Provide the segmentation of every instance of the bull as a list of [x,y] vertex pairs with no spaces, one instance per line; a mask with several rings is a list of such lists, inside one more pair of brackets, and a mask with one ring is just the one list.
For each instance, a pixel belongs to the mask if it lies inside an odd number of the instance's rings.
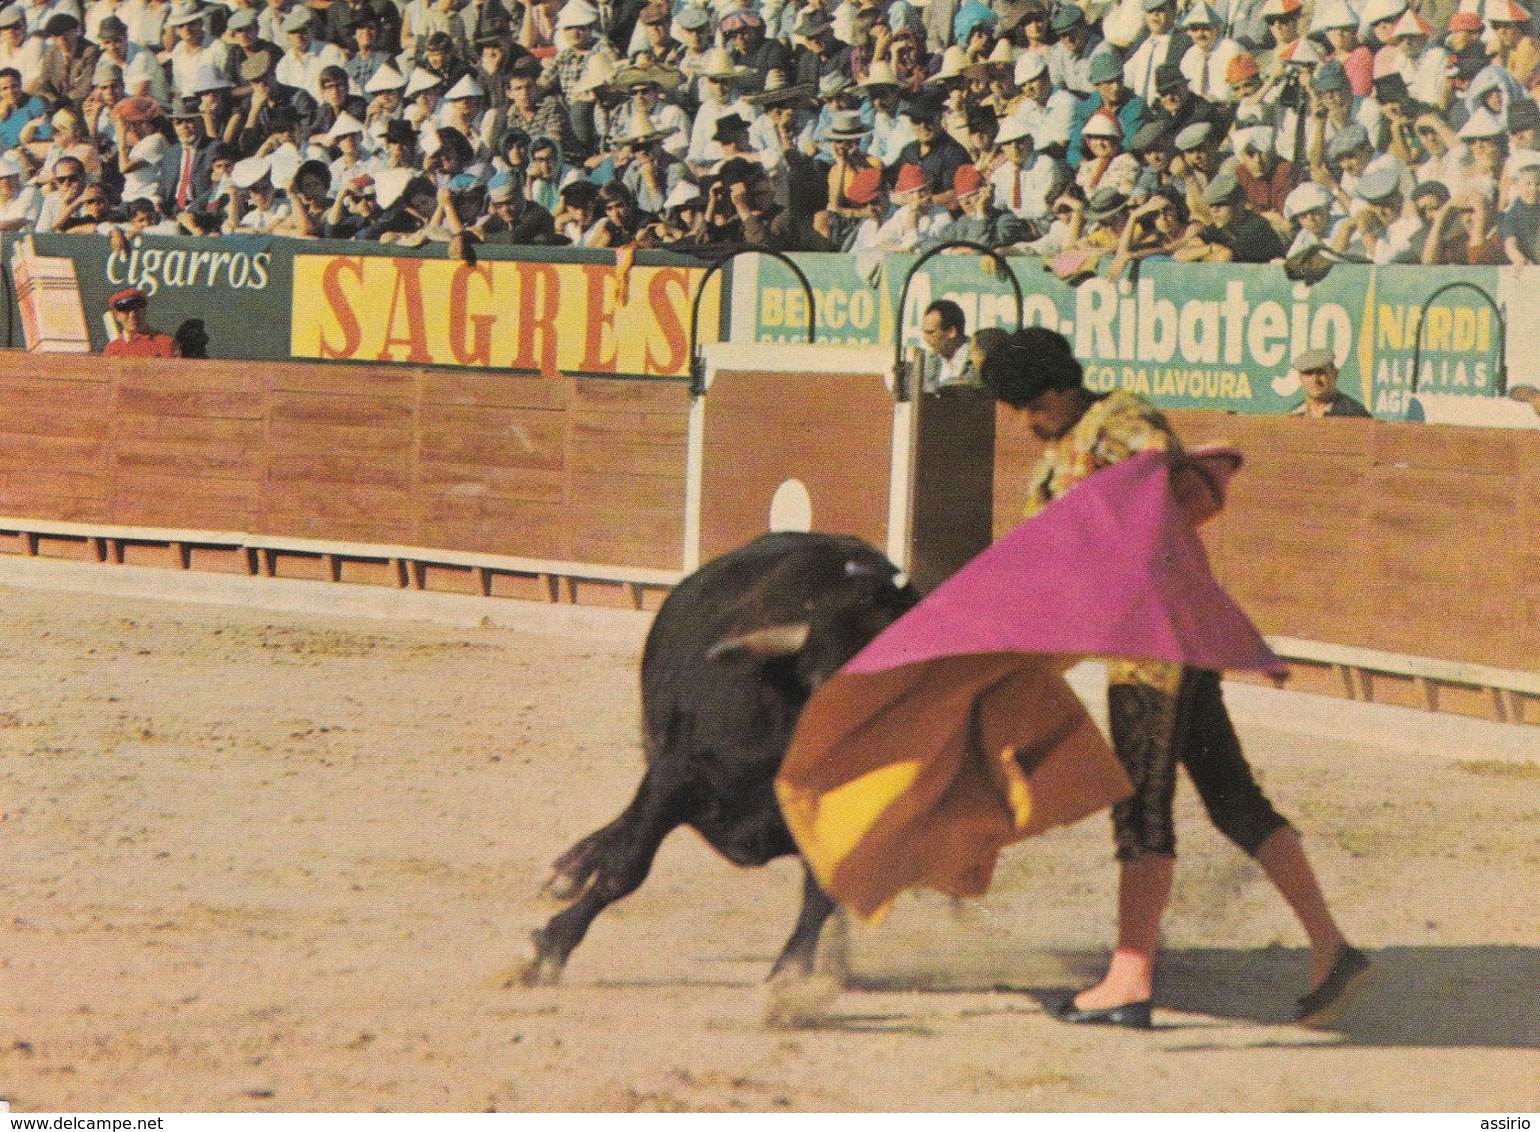
[[[533,955],[518,968],[515,978],[526,985],[553,985],[598,914],[642,885],[663,839],[678,826],[689,825],[730,862],[747,868],[798,852],[774,796],[773,783],[802,709],[813,691],[919,599],[886,557],[855,537],[787,532],[766,535],[703,566],[681,582],[662,605],[646,638],[640,676],[646,769],[634,799],[615,820],[576,843],[556,860],[545,890],[570,904],[532,934]],[[804,862],[803,902],[793,930],[770,974],[811,975],[821,929],[835,907]]]

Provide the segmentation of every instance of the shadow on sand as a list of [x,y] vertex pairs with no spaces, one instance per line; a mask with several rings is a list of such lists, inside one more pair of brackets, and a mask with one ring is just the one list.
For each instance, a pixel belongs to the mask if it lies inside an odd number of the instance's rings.
[[[1372,977],[1331,1032],[1340,1036],[1331,1048],[1349,1044],[1370,1047],[1456,1047],[1540,1049],[1540,948],[1511,945],[1393,946],[1371,951]],[[1160,953],[1155,1008],[1237,1022],[1288,1027],[1278,1038],[1251,1044],[1304,1046],[1284,1033],[1306,1034],[1291,1027],[1295,999],[1304,989],[1308,971],[1308,951],[1276,947],[1257,950],[1219,949],[1166,950]],[[951,970],[942,981],[917,971],[851,977],[850,991],[1004,991],[1025,994],[1050,1010],[1077,986],[1093,981],[1106,962],[1105,953],[1079,952],[1053,955],[1061,970],[1082,977],[1081,984],[1050,985],[1034,971],[1024,979],[1003,956],[995,969]],[[1197,1051],[1218,1046],[1194,1043],[1166,1048]],[[1179,1024],[1162,1026],[1157,1012],[1157,1029],[1202,1029]]]

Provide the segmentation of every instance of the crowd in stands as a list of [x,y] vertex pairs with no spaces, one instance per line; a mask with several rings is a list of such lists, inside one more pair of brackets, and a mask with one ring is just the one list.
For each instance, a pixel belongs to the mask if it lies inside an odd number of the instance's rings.
[[0,230],[114,235],[244,233],[393,242],[493,243],[705,250],[744,245],[873,256],[960,240],[1044,258],[1066,279],[1156,256],[1182,261],[1329,263],[1521,264],[1540,261],[1540,40],[1536,18],[1515,0],[829,0],[359,0],[219,0],[14,0],[0,11]]

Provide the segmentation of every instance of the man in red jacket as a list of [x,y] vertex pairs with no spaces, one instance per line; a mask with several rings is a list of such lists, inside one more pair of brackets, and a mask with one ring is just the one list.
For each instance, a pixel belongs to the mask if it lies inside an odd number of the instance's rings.
[[104,356],[168,358],[180,356],[180,349],[172,337],[159,332],[149,326],[146,317],[149,296],[141,289],[128,288],[115,293],[110,297],[108,305],[119,328],[119,335],[108,342],[103,351]]

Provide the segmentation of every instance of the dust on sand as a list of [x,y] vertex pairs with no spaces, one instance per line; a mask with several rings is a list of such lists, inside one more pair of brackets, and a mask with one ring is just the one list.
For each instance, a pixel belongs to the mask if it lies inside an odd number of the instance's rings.
[[1115,894],[1104,818],[1012,849],[988,898],[960,905],[926,893],[904,897],[884,925],[848,930],[849,988],[804,1028],[767,1027],[764,977],[795,917],[801,870],[788,859],[756,872],[732,869],[686,830],[669,838],[645,887],[601,917],[557,988],[497,990],[496,979],[554,908],[537,896],[551,859],[626,804],[640,774],[635,673],[641,630],[612,639],[323,617],[24,590],[1,590],[0,714],[0,1095],[19,1110],[1433,1110],[1532,1111],[1540,1106],[1540,904],[1540,748],[1412,750],[1355,737],[1351,704],[1336,739],[1301,734],[1285,709],[1240,720],[1249,753],[1277,802],[1302,830],[1341,921],[1375,959],[1375,980],[1335,1032],[1311,1033],[1285,1024],[1307,972],[1300,931],[1255,867],[1213,833],[1185,785],[1180,800],[1181,858],[1151,1034],[1064,1026],[1042,1010],[1104,963]]

